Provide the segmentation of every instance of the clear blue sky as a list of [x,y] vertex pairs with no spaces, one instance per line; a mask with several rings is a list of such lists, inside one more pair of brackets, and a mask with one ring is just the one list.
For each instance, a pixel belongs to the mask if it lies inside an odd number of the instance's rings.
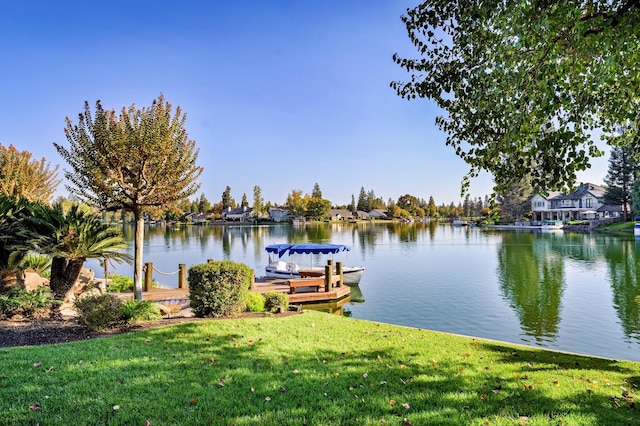
[[[69,168],[53,148],[53,141],[69,146],[63,134],[65,116],[76,120],[85,100],[118,110],[124,105],[148,106],[162,92],[167,100],[187,113],[186,130],[200,149],[199,164],[204,167],[201,191],[212,202],[219,201],[227,184],[232,188],[232,196],[239,202],[244,192],[251,201],[254,185],[261,185],[264,200],[282,204],[294,188],[310,194],[317,181],[325,197],[336,204],[348,204],[362,187],[387,201],[407,193],[427,200],[432,195],[438,205],[460,200],[460,182],[468,168],[444,142],[445,136],[435,127],[434,118],[440,113],[429,100],[407,101],[400,99],[389,86],[390,81],[408,79],[408,75],[392,62],[392,53],[414,54],[399,15],[418,0],[325,0],[181,1],[118,0],[106,2],[33,0],[29,1],[3,1],[0,5],[0,142],[45,158],[62,169]],[[579,180],[602,184],[609,156],[597,160],[590,171],[579,176]],[[474,197],[491,193],[492,181],[487,174],[472,181],[470,193]]]

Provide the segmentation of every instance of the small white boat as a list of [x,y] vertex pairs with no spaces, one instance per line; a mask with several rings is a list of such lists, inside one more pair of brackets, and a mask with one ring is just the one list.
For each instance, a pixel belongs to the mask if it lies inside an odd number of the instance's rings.
[[562,220],[544,220],[540,225],[542,230],[546,230],[550,231],[555,230],[561,230],[564,226],[564,224]]
[[468,222],[463,220],[459,218],[457,218],[452,222],[453,226],[467,226],[468,224]]
[[[296,262],[279,260],[283,255],[308,254],[335,254],[344,251],[350,251],[351,247],[346,245],[305,243],[303,244],[278,244],[270,245],[265,248],[270,256],[269,264],[265,268],[265,273],[267,277],[272,278],[283,278],[282,279],[308,277],[313,276],[320,276],[324,275],[324,266],[318,266],[300,267]],[[343,266],[343,278],[345,284],[353,285],[359,283],[364,272],[364,267]],[[276,260],[272,259],[273,255],[277,256]]]

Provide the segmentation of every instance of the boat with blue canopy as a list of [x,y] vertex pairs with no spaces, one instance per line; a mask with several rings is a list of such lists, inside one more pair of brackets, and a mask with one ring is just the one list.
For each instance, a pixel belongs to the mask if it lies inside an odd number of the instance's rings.
[[[302,243],[296,244],[285,243],[268,245],[265,249],[269,254],[269,263],[265,268],[266,277],[287,279],[314,276],[320,276],[324,274],[324,266],[313,266],[313,255],[333,255],[343,252],[347,252],[351,250],[351,246],[338,244],[328,244]],[[343,276],[345,284],[358,284],[364,272],[364,267],[359,267],[343,266]],[[302,268],[295,262],[291,258],[293,255],[308,254],[312,256],[309,268]],[[280,260],[284,256],[289,256],[289,261]]]

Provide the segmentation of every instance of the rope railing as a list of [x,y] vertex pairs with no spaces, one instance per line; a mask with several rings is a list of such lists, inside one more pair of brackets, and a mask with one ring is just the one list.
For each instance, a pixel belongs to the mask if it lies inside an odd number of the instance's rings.
[[163,272],[154,267],[152,262],[146,262],[143,269],[144,275],[144,283],[145,291],[152,291],[153,275],[153,271],[163,275],[171,275],[178,274],[178,288],[182,289],[186,289],[186,264],[178,264],[178,270],[174,272]]
[[174,275],[180,272],[180,269],[177,270],[173,272],[163,272],[158,269],[154,266],[153,269],[156,272],[162,275]]

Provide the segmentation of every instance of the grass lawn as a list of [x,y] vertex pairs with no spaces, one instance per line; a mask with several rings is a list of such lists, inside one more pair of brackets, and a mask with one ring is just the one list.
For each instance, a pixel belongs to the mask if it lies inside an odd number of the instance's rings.
[[283,318],[271,317],[185,323],[152,330],[66,344],[0,349],[0,425],[352,425],[631,425],[640,423],[640,408],[637,404],[640,367],[638,363],[577,356],[513,345],[347,318],[312,311]]

